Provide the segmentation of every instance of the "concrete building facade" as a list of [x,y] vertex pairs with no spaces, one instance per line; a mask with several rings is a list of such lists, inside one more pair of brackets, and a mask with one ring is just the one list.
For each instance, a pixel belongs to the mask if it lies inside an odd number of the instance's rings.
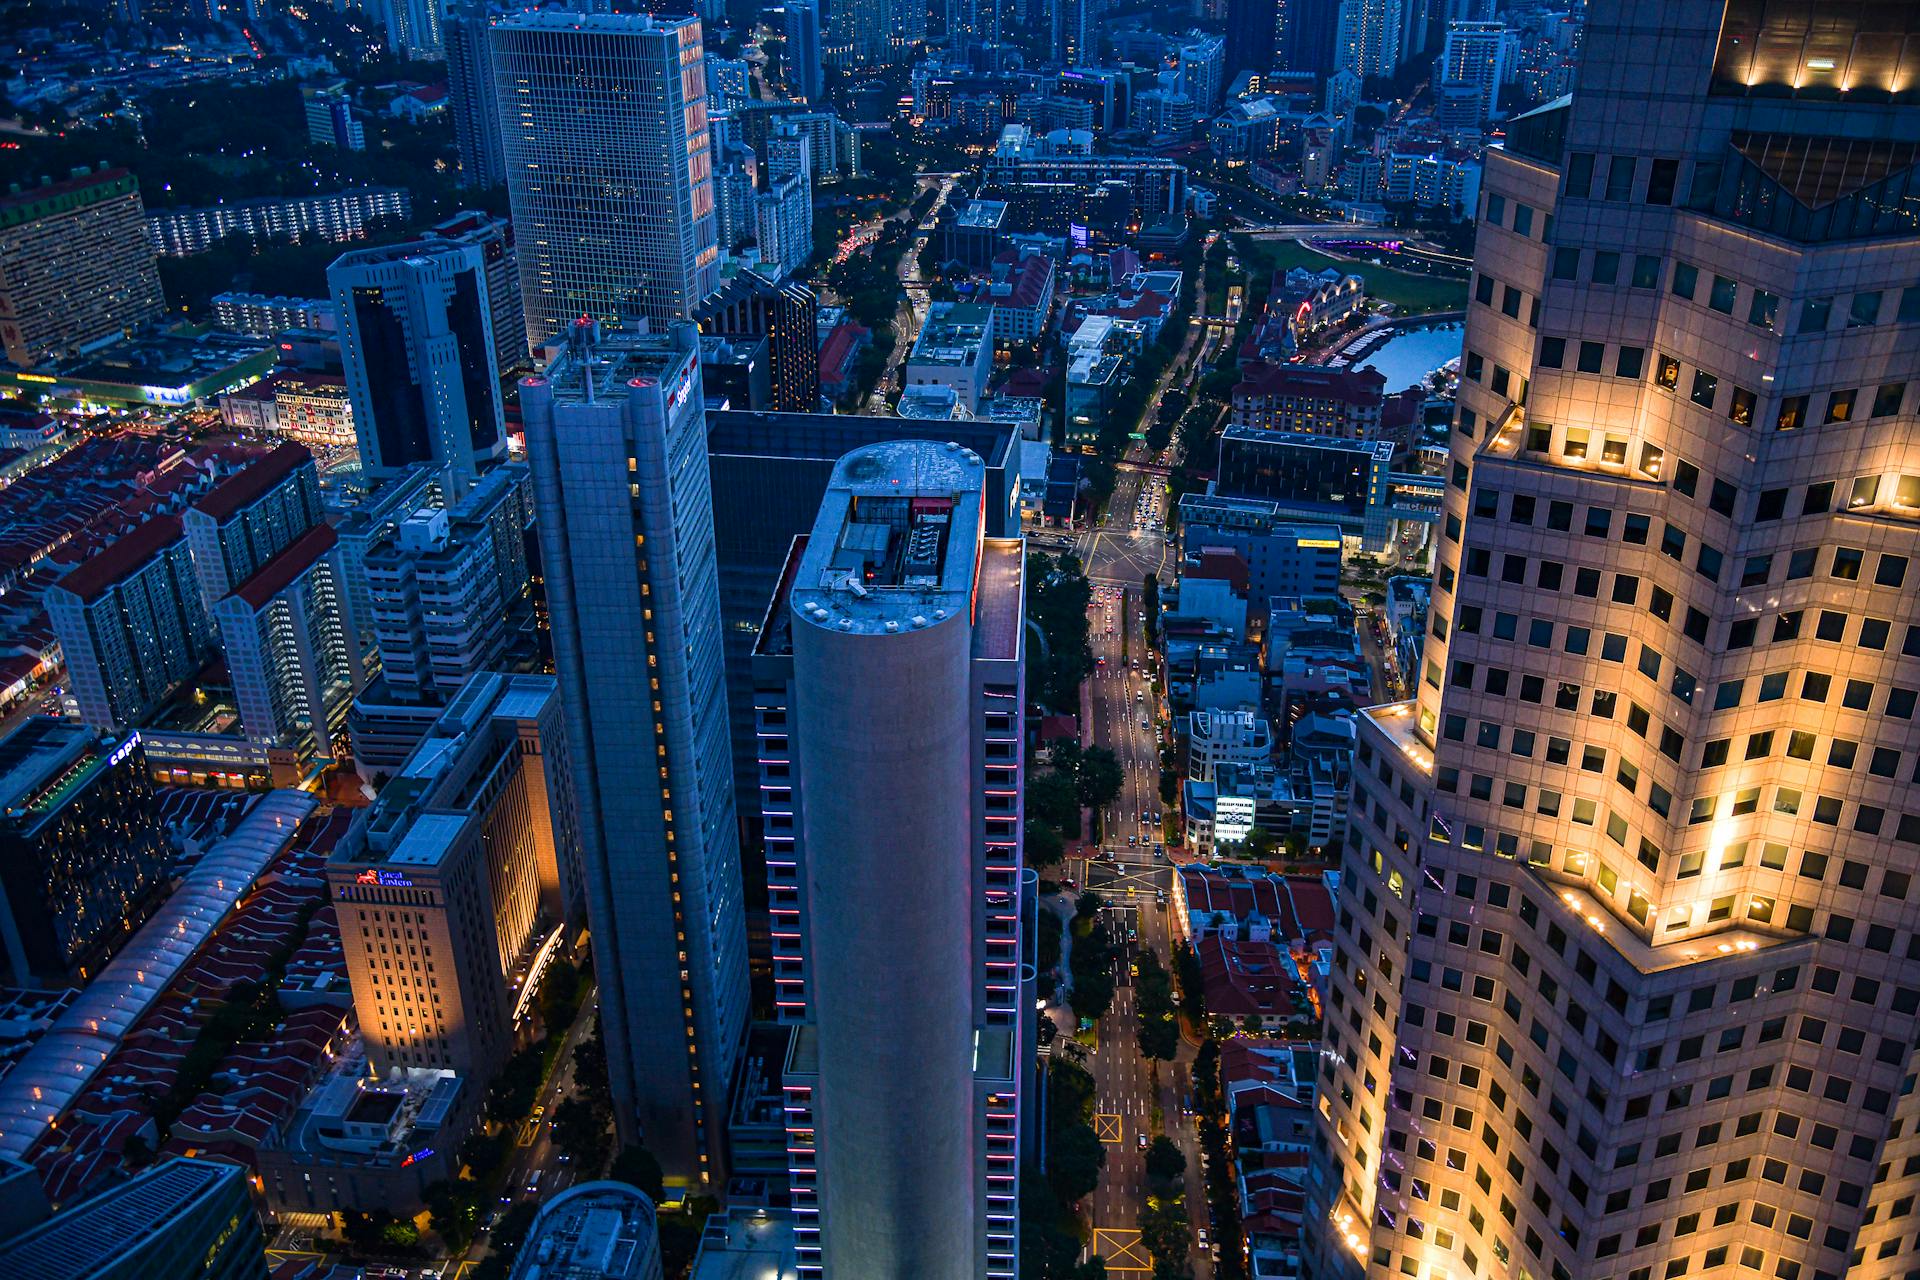
[[749,1017],[744,929],[723,668],[713,515],[696,332],[689,324],[657,335],[618,334],[601,341],[585,322],[544,375],[521,383],[549,615],[580,808],[585,879],[613,1091],[622,1138],[646,1141],[674,1185],[700,1191],[720,1176],[731,1074]]
[[1907,572],[1920,550],[1913,375],[1920,334],[1920,248],[1910,207],[1920,123],[1911,82],[1879,60],[1920,37],[1913,12],[1821,6],[1816,37],[1797,10],[1710,0],[1604,0],[1591,6],[1573,98],[1510,121],[1504,147],[1490,150],[1474,270],[1524,298],[1516,308],[1470,308],[1426,643],[1412,699],[1362,716],[1322,1060],[1322,1113],[1309,1204],[1315,1275],[1631,1277],[1735,1274],[1876,1280],[1906,1272],[1917,1159],[1913,1016],[1920,993],[1910,889],[1920,812],[1912,781],[1920,622]]
[[[839,461],[810,535],[796,544],[768,612],[754,659],[777,1013],[798,1026],[786,1070],[791,1187],[801,1276],[1012,1277],[1017,1261],[1018,1142],[1031,981],[1021,953],[1022,557],[1020,541],[985,536],[983,460],[958,445],[901,440],[861,448]],[[911,1000],[875,1000],[876,973]]]

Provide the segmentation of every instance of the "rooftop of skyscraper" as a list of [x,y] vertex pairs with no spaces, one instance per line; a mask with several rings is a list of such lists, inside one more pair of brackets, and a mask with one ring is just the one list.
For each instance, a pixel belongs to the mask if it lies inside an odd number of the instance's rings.
[[512,1275],[518,1280],[637,1280],[660,1275],[654,1206],[644,1193],[622,1182],[601,1181],[582,1184],[545,1203],[518,1255]]
[[893,441],[865,447],[844,457],[837,466],[794,581],[796,605],[814,624],[843,632],[892,632],[922,628],[967,609],[974,588],[984,485],[984,465],[978,455],[952,442]]
[[[697,360],[688,360],[689,350],[697,351],[697,338],[690,333],[685,340],[673,332],[649,332],[643,329],[625,329],[603,334],[599,324],[583,318],[575,323],[561,355],[552,361],[543,375],[530,376],[522,385],[548,385],[556,401],[572,403],[611,402],[623,397],[626,384],[653,385],[676,375],[690,385],[690,369],[697,368]],[[685,388],[678,383],[669,390],[670,399],[680,396]]]

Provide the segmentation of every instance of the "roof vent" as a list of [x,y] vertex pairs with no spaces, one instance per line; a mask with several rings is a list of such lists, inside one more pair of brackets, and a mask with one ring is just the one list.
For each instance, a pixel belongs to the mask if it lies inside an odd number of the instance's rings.
[[885,631],[890,634],[896,633],[900,630],[898,620],[888,620],[885,624]]

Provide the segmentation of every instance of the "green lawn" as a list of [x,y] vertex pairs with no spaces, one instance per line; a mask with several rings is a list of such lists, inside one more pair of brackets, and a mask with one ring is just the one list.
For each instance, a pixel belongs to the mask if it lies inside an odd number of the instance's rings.
[[1294,241],[1253,241],[1244,237],[1236,237],[1241,258],[1250,268],[1269,274],[1275,269],[1302,266],[1317,273],[1330,267],[1363,275],[1369,295],[1394,304],[1403,314],[1464,309],[1467,299],[1467,282],[1406,273],[1360,261],[1337,258],[1311,250]]

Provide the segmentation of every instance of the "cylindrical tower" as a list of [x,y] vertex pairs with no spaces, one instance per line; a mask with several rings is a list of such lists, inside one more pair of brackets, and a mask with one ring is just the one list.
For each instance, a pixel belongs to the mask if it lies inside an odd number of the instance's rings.
[[970,860],[972,784],[969,722],[971,626],[964,606],[879,622],[810,608],[804,585],[791,601],[799,774],[807,781],[802,817],[814,933],[812,986],[823,1088],[817,1093],[820,1181],[832,1191],[831,1211],[822,1218],[822,1253],[829,1276],[970,1280],[975,1275]]

